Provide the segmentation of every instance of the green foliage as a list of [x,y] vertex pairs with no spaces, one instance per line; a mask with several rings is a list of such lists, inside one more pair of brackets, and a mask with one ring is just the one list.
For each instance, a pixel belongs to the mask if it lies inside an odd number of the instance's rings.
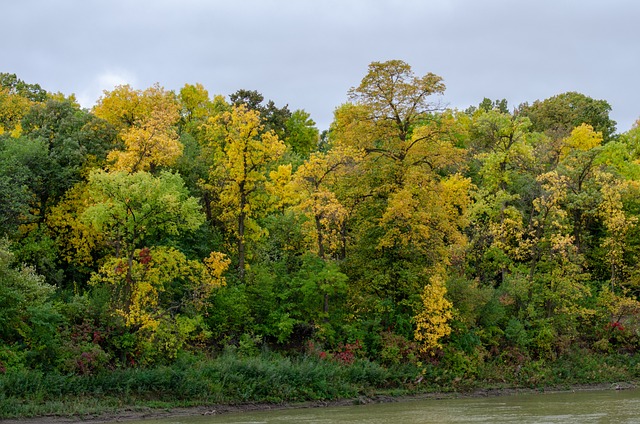
[[605,143],[612,138],[616,128],[616,122],[609,117],[611,107],[607,101],[594,99],[578,92],[566,92],[541,101],[537,101],[530,105],[525,103],[519,106],[518,114],[531,118],[534,131],[547,132],[555,138],[562,138],[567,136],[572,129],[585,123],[590,125],[597,131],[603,133]]
[[286,145],[294,152],[304,158],[308,157],[310,153],[316,150],[318,146],[320,137],[318,129],[315,126],[315,122],[311,119],[309,114],[302,110],[295,110],[285,123],[286,135],[284,140]]
[[1,241],[0,248],[0,297],[0,333],[5,342],[17,341],[28,338],[31,332],[38,330],[30,328],[31,320],[35,323],[42,323],[38,315],[50,309],[49,300],[54,292],[55,288],[45,282],[43,277],[37,275],[33,269],[15,264],[13,256],[8,247],[7,241]]
[[33,84],[27,83],[18,78],[16,74],[11,74],[2,72],[4,73],[0,73],[0,87],[7,90],[12,94],[16,94],[36,102],[43,102],[47,97],[47,92],[38,84]]

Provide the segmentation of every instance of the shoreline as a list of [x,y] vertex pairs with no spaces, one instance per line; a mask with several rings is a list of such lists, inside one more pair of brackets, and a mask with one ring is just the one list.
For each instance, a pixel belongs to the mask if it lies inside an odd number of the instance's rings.
[[273,404],[265,403],[252,403],[236,405],[230,404],[220,404],[191,407],[163,408],[143,408],[129,407],[117,412],[109,412],[92,415],[65,416],[57,415],[46,415],[37,417],[0,419],[1,424],[73,424],[77,423],[100,424],[119,422],[125,423],[137,420],[189,417],[260,411],[350,406],[421,400],[440,400],[460,398],[482,398],[523,395],[615,390],[628,390],[638,388],[637,381],[622,383],[577,384],[565,387],[548,387],[539,389],[525,388],[493,388],[477,389],[467,392],[429,392],[396,396],[380,394],[371,397],[361,396],[356,398],[325,401],[310,401],[306,402]]

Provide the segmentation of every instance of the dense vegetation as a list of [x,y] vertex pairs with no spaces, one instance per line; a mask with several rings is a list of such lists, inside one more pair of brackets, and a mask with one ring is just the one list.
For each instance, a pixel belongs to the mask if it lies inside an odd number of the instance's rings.
[[[349,102],[336,108],[331,128],[321,135],[307,112],[279,107],[255,91],[241,90],[227,97],[211,97],[202,85],[186,85],[176,94],[157,85],[140,91],[126,85],[105,92],[92,110],[82,109],[72,96],[47,92],[10,74],[0,74],[0,381],[6,396],[29,396],[44,387],[61,387],[59,396],[127,392],[133,377],[161,379],[149,391],[177,390],[187,381],[201,401],[294,400],[354,395],[359,387],[399,387],[482,380],[534,384],[550,382],[550,367],[578,360],[613,358],[633,376],[638,375],[640,267],[636,260],[640,242],[640,127],[618,135],[608,103],[572,91],[510,109],[505,101],[485,101],[464,111],[441,108],[436,98],[446,90],[438,75],[416,76],[404,61],[373,62],[360,84],[349,91]],[[279,393],[235,394],[229,367],[253,367],[271,365],[294,383],[259,372]],[[343,388],[313,388],[331,381]]]

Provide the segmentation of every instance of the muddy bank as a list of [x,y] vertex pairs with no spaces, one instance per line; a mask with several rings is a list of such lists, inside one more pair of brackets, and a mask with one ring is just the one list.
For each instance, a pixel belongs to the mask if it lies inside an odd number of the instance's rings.
[[222,404],[196,407],[167,409],[141,408],[126,408],[116,412],[93,415],[71,416],[47,416],[19,419],[0,419],[1,424],[61,424],[84,423],[89,424],[112,423],[124,423],[135,420],[170,418],[212,415],[256,411],[347,406],[377,403],[398,402],[415,400],[465,398],[476,398],[541,393],[562,393],[584,391],[613,390],[622,390],[633,389],[637,387],[637,382],[624,383],[603,384],[591,385],[577,385],[569,387],[550,387],[543,389],[511,388],[485,389],[478,389],[470,392],[432,393],[425,393],[399,396],[379,395],[368,397],[361,396],[357,398],[332,401],[320,401],[296,403],[271,404],[261,403],[256,404],[226,405]]

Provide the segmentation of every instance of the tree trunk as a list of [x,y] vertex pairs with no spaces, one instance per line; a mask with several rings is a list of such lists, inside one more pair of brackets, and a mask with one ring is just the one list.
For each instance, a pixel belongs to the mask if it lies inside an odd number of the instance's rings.
[[246,254],[245,249],[245,220],[246,218],[245,207],[247,203],[247,196],[244,190],[244,181],[240,185],[240,211],[238,217],[238,238],[237,242],[238,258],[238,273],[240,281],[244,283],[245,271],[245,258]]

